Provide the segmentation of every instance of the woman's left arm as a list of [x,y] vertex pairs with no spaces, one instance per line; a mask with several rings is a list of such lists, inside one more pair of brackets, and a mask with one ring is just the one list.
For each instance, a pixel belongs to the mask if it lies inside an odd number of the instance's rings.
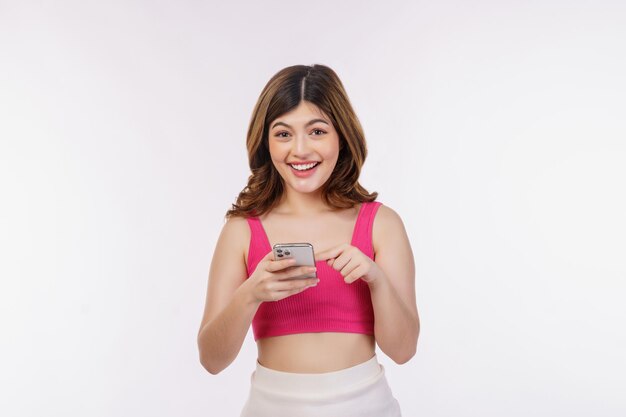
[[379,267],[379,271],[367,281],[369,285],[375,317],[375,332],[376,340],[381,350],[398,364],[406,363],[413,357],[416,351],[418,338],[420,330],[420,322],[416,304],[415,289],[415,268],[413,254],[405,228],[399,215],[389,207],[381,204],[374,219],[372,240],[374,245],[375,263]]
[[348,286],[360,278],[369,284],[375,319],[374,330],[377,343],[383,352],[399,364],[408,362],[415,355],[420,328],[420,323],[416,305],[415,288],[415,272],[414,259],[406,231],[399,215],[389,207],[380,205],[374,219],[372,237],[375,260],[371,259],[358,248],[345,243],[336,247],[315,255],[316,259],[327,260],[328,265],[341,273]]

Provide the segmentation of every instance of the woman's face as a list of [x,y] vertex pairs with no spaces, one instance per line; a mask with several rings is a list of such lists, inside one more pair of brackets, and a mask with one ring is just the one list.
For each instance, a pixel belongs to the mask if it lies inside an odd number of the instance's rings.
[[318,190],[330,177],[335,167],[339,153],[339,136],[331,122],[320,110],[316,105],[306,101],[301,101],[298,107],[271,122],[269,132],[269,149],[272,162],[284,181],[286,187],[301,193],[308,193]]

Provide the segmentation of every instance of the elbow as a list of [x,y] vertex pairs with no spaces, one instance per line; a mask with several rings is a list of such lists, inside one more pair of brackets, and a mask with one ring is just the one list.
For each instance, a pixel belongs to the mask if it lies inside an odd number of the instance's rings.
[[203,333],[203,330],[206,329],[206,325],[205,327],[200,329],[197,336],[197,343],[199,355],[199,361],[203,368],[212,375],[217,375],[225,368],[216,366],[214,355],[212,355],[206,344],[206,337]]
[[405,347],[401,352],[397,352],[392,358],[393,361],[398,364],[404,364],[411,360],[415,356],[417,349],[417,344],[420,330],[419,321],[417,321],[417,325],[414,332],[413,331],[413,336],[410,340],[405,346]]
[[219,368],[214,366],[208,359],[201,354],[200,357],[200,362],[204,369],[210,373],[210,374],[215,375],[219,374],[223,369],[224,368]]
[[216,366],[215,361],[211,356],[207,350],[207,349],[202,347],[200,342],[200,338],[198,338],[199,360],[202,367],[212,375],[216,375],[221,372],[225,368]]
[[404,352],[401,353],[393,356],[392,359],[395,363],[400,365],[404,364],[408,362],[414,357],[416,352],[416,348],[414,346],[410,351]]
[[215,375],[219,374],[221,371],[221,369],[213,368],[212,368],[208,366],[203,365],[203,366],[210,374]]

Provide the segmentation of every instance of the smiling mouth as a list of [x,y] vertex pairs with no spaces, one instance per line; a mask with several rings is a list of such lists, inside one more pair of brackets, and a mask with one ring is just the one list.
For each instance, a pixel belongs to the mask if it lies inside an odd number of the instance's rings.
[[316,163],[304,164],[287,164],[290,166],[294,169],[301,172],[310,170],[314,168],[320,164],[322,162],[314,162]]

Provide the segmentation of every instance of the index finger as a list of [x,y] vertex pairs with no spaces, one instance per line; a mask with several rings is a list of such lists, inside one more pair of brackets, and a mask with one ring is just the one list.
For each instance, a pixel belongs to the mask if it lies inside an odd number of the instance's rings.
[[329,259],[338,257],[341,253],[342,251],[342,247],[341,246],[333,248],[317,253],[314,254],[315,259],[319,261],[324,261]]

